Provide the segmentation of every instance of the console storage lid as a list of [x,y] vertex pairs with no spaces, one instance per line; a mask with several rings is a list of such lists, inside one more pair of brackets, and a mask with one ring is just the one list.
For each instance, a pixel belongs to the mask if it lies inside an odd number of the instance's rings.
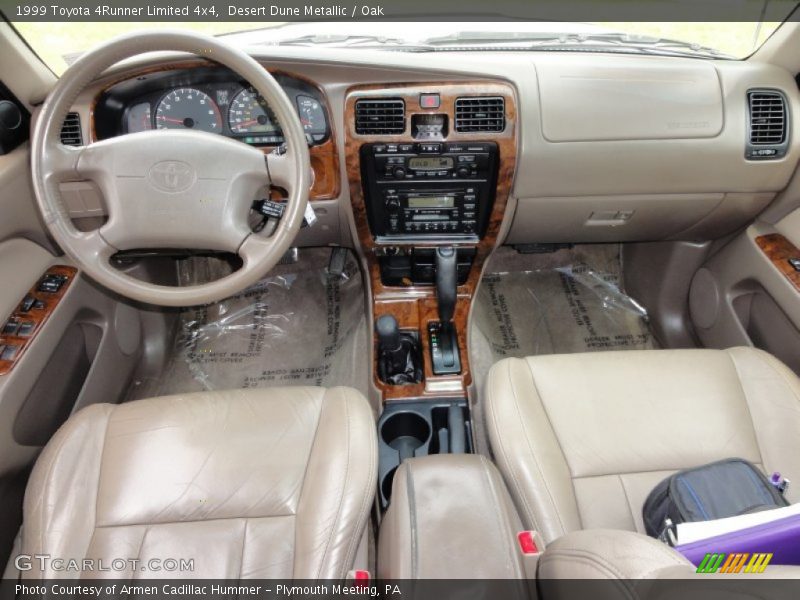
[[[378,579],[524,579],[526,575],[521,553],[517,546],[517,535],[523,527],[500,475],[494,466],[483,456],[467,454],[441,454],[409,459],[402,463],[395,473],[391,503],[381,525],[378,547]],[[522,586],[517,597],[527,597]]]

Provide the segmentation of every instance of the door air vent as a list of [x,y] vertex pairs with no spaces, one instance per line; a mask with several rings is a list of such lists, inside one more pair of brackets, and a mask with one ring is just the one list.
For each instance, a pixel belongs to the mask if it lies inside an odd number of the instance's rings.
[[502,132],[505,128],[504,97],[458,97],[455,103],[455,131],[462,133],[491,132]]
[[362,135],[397,135],[405,132],[405,102],[399,98],[381,98],[379,99],[362,99],[357,101],[355,105],[355,119],[356,133]]
[[81,124],[80,115],[76,112],[69,112],[65,118],[61,128],[60,137],[61,143],[65,145],[75,146],[79,146],[83,145],[81,129]]
[[788,145],[788,126],[789,118],[785,96],[782,92],[775,90],[765,90],[760,89],[747,91],[748,105],[748,143],[746,149],[746,159],[773,159],[783,157],[786,153]]

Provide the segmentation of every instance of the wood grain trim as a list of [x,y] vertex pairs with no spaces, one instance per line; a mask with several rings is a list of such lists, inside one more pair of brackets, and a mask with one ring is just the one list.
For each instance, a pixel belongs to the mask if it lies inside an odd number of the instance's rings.
[[[470,309],[484,263],[495,247],[513,182],[517,156],[517,107],[514,89],[510,84],[493,81],[471,81],[457,83],[435,84],[404,83],[387,86],[383,85],[358,86],[348,89],[345,102],[345,156],[350,195],[358,237],[368,265],[375,319],[385,314],[393,314],[402,328],[419,330],[425,357],[425,383],[408,386],[389,386],[378,379],[376,365],[373,365],[374,382],[385,400],[410,400],[439,397],[464,397],[472,379],[466,342]],[[494,142],[498,144],[499,156],[498,180],[494,205],[489,219],[486,233],[479,243],[461,243],[449,245],[477,248],[476,256],[467,281],[459,287],[455,318],[463,372],[457,376],[433,376],[427,338],[427,322],[437,320],[437,306],[434,289],[430,286],[384,286],[381,282],[378,260],[375,251],[379,246],[370,232],[361,180],[359,152],[364,143],[395,143],[414,142],[410,131],[411,114],[448,114],[450,130],[443,142]],[[502,133],[462,134],[452,130],[455,102],[458,96],[501,96],[505,98],[506,128]],[[363,136],[355,132],[355,103],[358,99],[371,97],[400,97],[406,102],[406,129],[402,135],[384,136]],[[423,109],[418,102],[420,93],[440,93],[441,103],[438,109]],[[436,247],[436,243],[392,243],[393,247]],[[451,384],[456,390],[443,392],[433,388],[441,384]]]
[[[339,197],[341,189],[338,148],[336,142],[336,130],[327,96],[321,87],[315,82],[302,75],[278,69],[271,69],[262,63],[263,67],[273,75],[281,75],[302,81],[314,88],[323,102],[329,122],[330,134],[325,142],[310,149],[311,166],[314,172],[314,182],[311,189],[309,199],[313,201],[335,199]],[[218,64],[202,59],[191,61],[171,62],[126,72],[106,81],[94,96],[90,109],[89,143],[97,141],[95,121],[95,109],[101,95],[116,84],[152,73],[195,68],[226,68]],[[266,153],[271,152],[274,146],[259,147]]]
[[[23,337],[16,335],[0,335],[0,347],[15,346],[19,348],[16,354],[12,360],[0,360],[0,376],[8,374],[20,360],[26,350],[38,334],[72,284],[77,274],[77,269],[69,266],[54,266],[49,268],[30,290],[26,296],[31,296],[44,303],[44,308],[40,309],[35,308],[25,313],[20,311],[22,300],[15,310],[7,319],[3,320],[0,326],[4,326],[10,320],[15,320],[21,323],[25,322],[35,324],[31,335]],[[68,278],[57,293],[41,292],[37,290],[40,280],[48,275],[60,275]]]
[[774,265],[793,285],[800,293],[800,272],[796,271],[793,266],[789,263],[789,259],[800,259],[800,250],[786,238],[781,234],[770,234],[757,237],[756,243]]

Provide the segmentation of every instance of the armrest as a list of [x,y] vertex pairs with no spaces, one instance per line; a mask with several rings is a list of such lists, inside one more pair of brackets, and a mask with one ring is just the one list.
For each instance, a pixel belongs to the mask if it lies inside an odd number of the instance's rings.
[[659,541],[642,534],[620,530],[591,529],[571,532],[551,542],[540,557],[538,565],[538,579],[638,579],[689,578],[695,574],[695,567],[678,552]]
[[381,525],[378,548],[378,577],[389,579],[494,579],[525,578],[525,572],[516,537],[523,527],[500,475],[494,466],[482,456],[466,454],[446,454],[407,459],[398,469],[394,477],[391,503]]

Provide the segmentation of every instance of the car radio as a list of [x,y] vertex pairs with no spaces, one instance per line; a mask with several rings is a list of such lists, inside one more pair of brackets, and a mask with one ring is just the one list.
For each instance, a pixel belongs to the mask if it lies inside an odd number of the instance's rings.
[[423,143],[366,144],[361,147],[361,166],[367,212],[372,233],[378,238],[388,238],[430,236],[465,238],[481,237],[486,229],[494,198],[497,176],[497,144],[488,142],[459,143],[422,142]]

